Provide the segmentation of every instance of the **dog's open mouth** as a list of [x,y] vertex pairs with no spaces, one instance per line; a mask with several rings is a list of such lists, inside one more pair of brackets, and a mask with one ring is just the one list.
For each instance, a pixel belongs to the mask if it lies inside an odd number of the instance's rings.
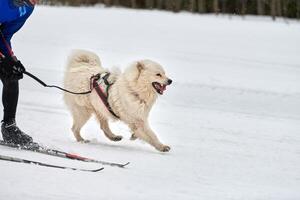
[[159,82],[153,82],[152,85],[157,92],[158,93],[162,95],[163,93],[166,89],[166,86],[168,85],[157,83]]

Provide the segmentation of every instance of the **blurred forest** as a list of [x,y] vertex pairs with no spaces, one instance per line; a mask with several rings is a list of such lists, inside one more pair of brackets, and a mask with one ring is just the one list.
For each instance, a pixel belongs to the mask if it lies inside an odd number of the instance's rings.
[[103,4],[106,6],[115,6],[132,8],[143,9],[155,9],[172,11],[174,12],[187,11],[195,13],[205,13],[228,14],[244,15],[248,14],[255,15],[267,15],[271,16],[274,20],[278,17],[300,18],[300,0],[40,0],[40,4],[53,5],[83,6],[91,6],[99,4]]

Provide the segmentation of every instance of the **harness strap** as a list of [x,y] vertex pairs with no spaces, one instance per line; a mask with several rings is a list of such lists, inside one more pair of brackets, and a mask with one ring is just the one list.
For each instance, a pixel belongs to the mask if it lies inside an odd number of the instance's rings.
[[114,113],[111,107],[108,102],[108,90],[112,84],[110,84],[107,80],[107,79],[110,74],[110,73],[105,74],[102,78],[107,86],[107,96],[100,86],[97,81],[98,80],[101,78],[100,74],[95,75],[91,77],[91,89],[95,89],[96,92],[103,103],[109,112],[115,117],[119,119],[119,116]]

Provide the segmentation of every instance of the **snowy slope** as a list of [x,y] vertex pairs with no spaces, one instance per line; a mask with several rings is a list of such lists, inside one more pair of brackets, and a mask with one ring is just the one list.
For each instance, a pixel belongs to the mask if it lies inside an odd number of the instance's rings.
[[[62,101],[62,93],[53,89],[45,89],[27,77],[21,83],[21,91],[18,110],[18,124],[37,141],[48,146],[99,159],[120,162],[131,161],[130,165],[125,169],[106,167],[104,171],[97,173],[78,172],[46,168],[0,161],[0,199],[26,200],[31,199],[56,200],[117,199],[155,199],[254,200],[300,200],[300,55],[300,23],[292,21],[287,24],[281,20],[273,22],[268,18],[247,17],[244,19],[237,17],[230,19],[224,16],[180,14],[152,11],[139,11],[123,9],[93,8],[54,8],[38,6],[25,27],[14,38],[14,51],[27,67],[28,71],[37,75],[48,83],[62,85],[64,65],[67,56],[71,49],[83,48],[95,51],[101,56],[102,62],[106,67],[119,66],[123,68],[129,63],[137,59],[148,58],[156,60],[162,64],[174,82],[157,102],[151,114],[150,123],[161,139],[172,148],[171,152],[165,154],[159,153],[150,146],[140,141],[129,141],[130,134],[127,127],[121,123],[113,123],[113,130],[125,137],[122,142],[114,143],[104,137],[96,122],[91,120],[84,129],[84,137],[93,141],[91,144],[79,144],[75,142],[70,131],[71,119]],[[0,154],[26,158],[56,164],[86,168],[94,168],[100,165],[72,161],[0,147]]]

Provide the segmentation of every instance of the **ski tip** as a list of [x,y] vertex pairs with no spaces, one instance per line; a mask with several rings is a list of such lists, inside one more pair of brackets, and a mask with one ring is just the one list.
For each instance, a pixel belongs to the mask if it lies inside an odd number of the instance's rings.
[[123,168],[130,164],[130,162],[128,162],[126,163],[121,165],[122,169]]
[[98,169],[92,170],[90,171],[92,172],[98,172],[103,170],[105,168],[103,167]]

